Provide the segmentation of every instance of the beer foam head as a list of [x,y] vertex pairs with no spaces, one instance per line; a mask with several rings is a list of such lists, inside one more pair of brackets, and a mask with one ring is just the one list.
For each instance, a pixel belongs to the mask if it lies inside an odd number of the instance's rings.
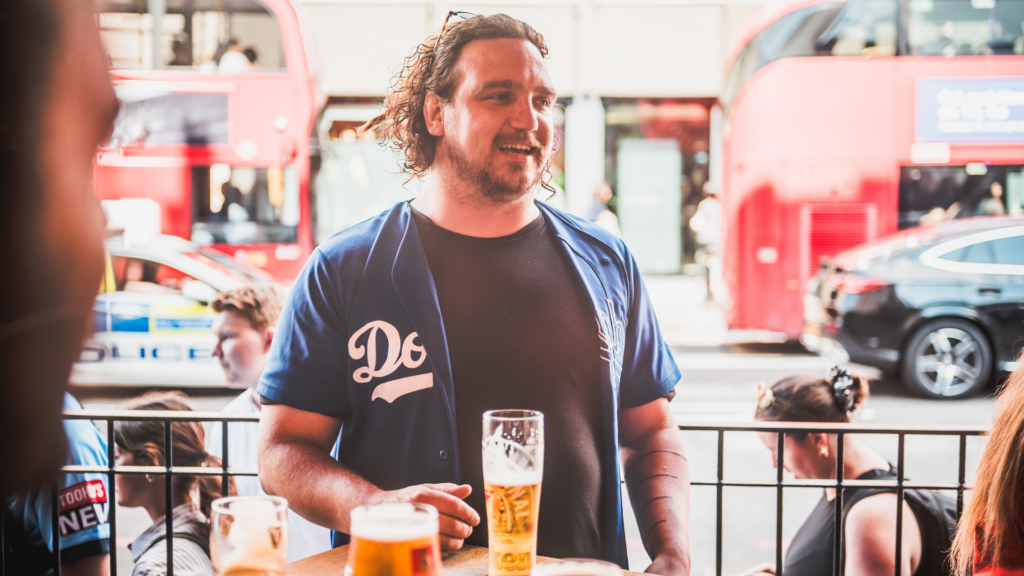
[[485,467],[484,474],[485,482],[489,484],[507,487],[518,486],[530,486],[542,483],[542,471],[523,472],[506,468],[494,467],[489,469]]
[[359,507],[353,510],[351,516],[351,535],[362,539],[380,542],[399,542],[434,537],[438,532],[438,517],[436,509],[426,504],[393,503]]

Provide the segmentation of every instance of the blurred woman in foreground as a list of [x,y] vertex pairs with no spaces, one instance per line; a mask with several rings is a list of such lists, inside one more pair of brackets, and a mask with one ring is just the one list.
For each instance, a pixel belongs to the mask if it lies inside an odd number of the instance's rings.
[[[174,475],[172,484],[173,565],[176,576],[213,576],[209,548],[209,518],[212,501],[221,495],[221,481],[219,476],[200,476]],[[167,573],[166,556],[166,508],[165,477],[159,474],[121,474],[116,477],[118,504],[125,507],[143,507],[155,523],[130,545],[134,565],[133,576],[162,576]],[[119,421],[114,424],[115,455],[117,466],[164,466],[164,422]],[[205,452],[204,429],[199,422],[175,422],[171,424],[173,466],[221,468],[220,459]],[[154,392],[128,401],[119,408],[126,410],[169,410],[192,411],[185,395],[178,392]],[[198,492],[198,503],[193,495]]]
[[[755,417],[756,421],[849,423],[853,412],[862,405],[869,393],[867,381],[834,367],[827,379],[801,375],[784,378],[769,388],[761,388]],[[860,576],[892,576],[895,568],[896,499],[895,488],[849,487],[843,491],[843,567],[846,574]],[[955,504],[949,499],[928,491],[906,490],[903,506],[901,574],[922,576],[948,575],[945,550],[949,549],[955,518]],[[835,530],[835,488],[828,488],[818,504],[795,535],[785,557],[784,572],[785,576],[817,576],[832,574]],[[784,441],[784,467],[798,479],[836,479],[837,435],[821,433],[786,433]],[[844,442],[843,479],[896,481],[896,470],[883,456],[854,437],[846,436]],[[777,467],[777,434],[763,432],[758,435],[772,453],[773,463]],[[775,574],[775,566],[765,565],[748,571],[745,575]]]
[[952,552],[952,563],[958,576],[972,573],[976,576],[1024,576],[1024,466],[1024,363],[1011,374],[999,395],[988,443],[984,450],[975,475],[975,480],[958,526]]

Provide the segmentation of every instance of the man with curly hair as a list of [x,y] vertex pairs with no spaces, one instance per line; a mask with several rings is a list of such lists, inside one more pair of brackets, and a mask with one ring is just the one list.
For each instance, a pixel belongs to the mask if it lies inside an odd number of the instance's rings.
[[350,512],[356,506],[380,502],[425,502],[439,508],[442,547],[487,546],[481,451],[482,413],[490,409],[527,408],[545,413],[546,450],[538,529],[539,555],[600,558],[627,565],[619,479],[626,480],[653,574],[688,575],[688,464],[667,402],[681,375],[660,332],[635,261],[621,241],[599,227],[553,209],[534,199],[540,188],[549,188],[547,171],[555,146],[556,91],[545,67],[546,43],[531,26],[505,15],[479,16],[452,12],[442,31],[416,48],[393,82],[380,115],[365,126],[402,155],[409,175],[428,179],[425,193],[333,237],[316,250],[297,279],[283,311],[258,392],[265,399],[260,434],[260,477],[266,491],[285,496],[300,513],[335,530],[334,545],[346,543]]

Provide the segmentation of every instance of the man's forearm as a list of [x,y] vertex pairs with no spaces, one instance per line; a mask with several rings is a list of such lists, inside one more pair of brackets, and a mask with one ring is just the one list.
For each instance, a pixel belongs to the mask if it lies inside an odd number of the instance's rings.
[[269,494],[285,497],[291,508],[314,523],[348,533],[351,509],[369,501],[381,493],[380,489],[336,461],[325,451],[311,443],[301,441],[281,442],[263,450],[260,462],[260,479],[263,489]]
[[622,452],[626,484],[644,547],[655,563],[685,565],[687,572],[689,567],[689,548],[688,517],[690,484],[688,463],[683,442],[677,429],[667,427],[655,430],[639,439],[631,446],[623,446]]

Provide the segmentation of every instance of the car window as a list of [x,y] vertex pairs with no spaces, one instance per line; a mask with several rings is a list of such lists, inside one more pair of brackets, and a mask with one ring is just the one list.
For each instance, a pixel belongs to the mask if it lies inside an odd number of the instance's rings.
[[113,268],[117,290],[127,292],[163,294],[180,294],[183,286],[194,278],[176,269],[154,261],[144,259],[119,256],[113,256]]
[[993,242],[991,241],[966,246],[947,253],[938,258],[954,262],[969,263],[992,264],[997,263],[994,251],[992,246]]
[[1014,265],[1024,265],[1024,236],[1015,236],[991,241],[984,244],[991,244],[995,257],[996,264]]

